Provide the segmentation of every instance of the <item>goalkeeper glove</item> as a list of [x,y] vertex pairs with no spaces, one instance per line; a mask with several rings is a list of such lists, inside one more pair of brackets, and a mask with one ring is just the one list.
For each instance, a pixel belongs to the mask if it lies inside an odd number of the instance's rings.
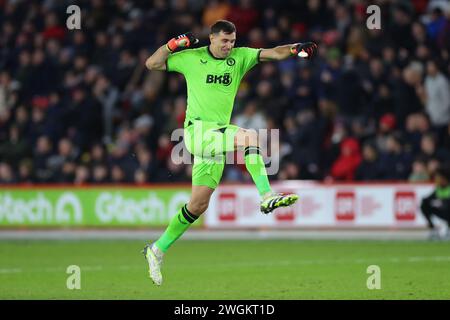
[[318,45],[313,42],[308,42],[304,43],[299,43],[291,47],[291,52],[293,55],[297,55],[306,59],[307,59],[313,58],[317,51]]
[[184,48],[189,47],[194,44],[198,43],[199,41],[190,31],[186,33],[178,36],[169,40],[166,46],[169,52],[173,53],[174,52],[181,48]]

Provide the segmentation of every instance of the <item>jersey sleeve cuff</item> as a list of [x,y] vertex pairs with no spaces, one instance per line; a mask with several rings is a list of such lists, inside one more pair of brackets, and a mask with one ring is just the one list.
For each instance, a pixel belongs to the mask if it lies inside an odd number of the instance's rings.
[[262,49],[259,49],[257,53],[257,63],[260,63],[261,62],[260,57],[260,56]]

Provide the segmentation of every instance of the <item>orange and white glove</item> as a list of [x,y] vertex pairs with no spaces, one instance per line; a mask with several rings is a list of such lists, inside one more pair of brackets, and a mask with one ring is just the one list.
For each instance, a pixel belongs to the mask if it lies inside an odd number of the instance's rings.
[[312,58],[316,55],[318,47],[316,43],[312,42],[308,42],[304,43],[299,43],[290,48],[292,55],[296,55],[303,58],[307,59],[311,59]]
[[182,48],[186,48],[199,42],[199,41],[190,31],[186,33],[178,36],[169,40],[166,46],[169,52],[173,53]]

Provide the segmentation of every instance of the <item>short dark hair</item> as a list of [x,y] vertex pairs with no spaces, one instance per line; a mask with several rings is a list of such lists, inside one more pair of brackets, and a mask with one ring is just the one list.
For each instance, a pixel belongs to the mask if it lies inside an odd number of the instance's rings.
[[232,34],[230,33],[236,32],[236,28],[234,24],[232,22],[225,20],[217,20],[211,27],[211,34],[219,33],[222,31],[227,34]]
[[445,165],[441,164],[439,168],[436,171],[435,175],[439,175],[443,177],[448,181],[450,181],[450,167],[447,165]]

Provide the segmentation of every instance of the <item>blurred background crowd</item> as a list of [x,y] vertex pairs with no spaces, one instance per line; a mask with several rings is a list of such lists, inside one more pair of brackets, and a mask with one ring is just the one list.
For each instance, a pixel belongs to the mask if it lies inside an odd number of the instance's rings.
[[[319,55],[312,61],[294,58],[278,62],[261,63],[246,75],[236,99],[232,123],[252,129],[280,128],[280,171],[270,179],[303,179],[349,181],[432,181],[435,170],[450,159],[450,4],[446,1],[423,0],[401,1],[325,0],[288,1],[250,0],[153,0],[140,1],[118,0],[66,1],[0,0],[0,183],[125,183],[190,182],[191,165],[175,164],[170,157],[174,142],[169,138],[174,129],[182,127],[186,106],[186,88],[183,76],[175,73],[146,71],[144,61],[148,56],[174,36],[191,30],[201,41],[199,45],[208,45],[209,26],[219,19],[229,19],[237,26],[237,46],[264,48],[304,41],[315,41],[319,46]],[[66,7],[76,3],[81,9],[81,30],[68,30]],[[381,7],[381,29],[368,30],[366,7],[375,3]],[[223,181],[251,181],[244,166],[226,166]]]

